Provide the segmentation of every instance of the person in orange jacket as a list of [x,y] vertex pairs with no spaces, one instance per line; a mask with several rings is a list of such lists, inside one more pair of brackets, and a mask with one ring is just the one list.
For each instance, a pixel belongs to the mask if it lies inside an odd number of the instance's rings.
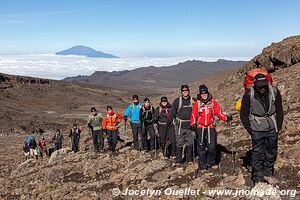
[[109,146],[109,150],[113,153],[115,152],[116,145],[118,140],[118,126],[121,121],[122,121],[123,117],[122,115],[116,112],[114,112],[112,107],[111,106],[107,106],[107,113],[104,117],[102,125],[103,131],[106,133],[108,141]]
[[[215,121],[214,116],[216,116],[223,121],[227,122],[232,120],[232,116],[223,114],[216,100],[212,96],[209,92],[206,85],[199,85],[199,93],[197,102],[194,105],[190,121],[191,125],[194,129],[197,129],[196,140],[198,155],[198,162],[200,170],[205,170],[209,167],[212,167],[213,169],[217,168],[216,158],[217,146],[217,138],[216,125]],[[205,151],[207,146],[207,152]]]

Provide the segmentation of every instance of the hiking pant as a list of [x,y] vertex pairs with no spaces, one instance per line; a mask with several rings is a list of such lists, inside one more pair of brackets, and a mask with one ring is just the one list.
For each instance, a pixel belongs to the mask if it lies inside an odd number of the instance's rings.
[[199,128],[201,129],[197,129],[196,140],[197,148],[198,160],[198,164],[200,169],[206,169],[209,167],[207,166],[212,166],[216,165],[217,144],[217,133],[215,128]]
[[[134,147],[136,150],[140,150],[141,147],[142,149],[142,129],[141,125],[142,127],[141,123],[136,124],[131,122],[131,125],[133,137],[133,141]],[[140,140],[139,142],[139,138],[140,136]]]
[[45,153],[46,156],[48,156],[48,153],[46,147],[45,149],[39,148],[40,157],[43,159]]
[[146,124],[144,125],[142,130],[143,132],[143,150],[148,150],[148,135],[149,133],[150,141],[150,146],[149,150],[154,150],[155,148],[155,134],[154,127],[153,123],[151,124]]
[[255,181],[262,181],[264,180],[264,176],[268,176],[273,175],[274,169],[274,165],[276,160],[278,147],[278,135],[275,130],[267,132],[262,132],[252,131],[251,138],[252,136],[252,148],[251,165],[253,170],[252,179]]
[[93,143],[95,151],[99,152],[99,151],[103,149],[104,145],[104,139],[103,132],[100,128],[100,130],[93,130],[92,133]]
[[79,148],[79,138],[73,138],[72,141],[72,151],[76,152],[74,153],[78,152]]
[[116,145],[118,140],[118,131],[116,130],[107,130],[107,137],[108,141],[109,149],[111,152],[115,152]]
[[183,161],[183,157],[185,157],[185,161],[188,162],[193,161],[193,159],[195,156],[195,143],[194,138],[195,140],[195,134],[192,130],[186,129],[182,129],[177,128],[176,133],[176,162],[180,163]]
[[[159,124],[158,129],[160,140],[160,146],[165,157],[166,156],[176,156],[176,142],[175,129],[173,125],[171,125],[168,129],[167,125],[160,125]],[[169,151],[169,155],[167,155],[168,149]]]
[[55,150],[58,150],[62,148],[62,142],[57,142],[59,143],[55,143]]

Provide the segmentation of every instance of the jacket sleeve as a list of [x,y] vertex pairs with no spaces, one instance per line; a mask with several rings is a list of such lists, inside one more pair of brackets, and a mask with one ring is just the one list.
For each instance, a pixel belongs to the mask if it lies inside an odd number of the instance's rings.
[[176,116],[177,115],[177,111],[179,106],[179,98],[176,98],[173,103],[169,114],[168,121],[167,123],[170,124]]
[[123,116],[121,114],[117,113],[116,114],[117,118],[117,122],[120,123],[121,123],[122,119],[123,121]]
[[191,115],[190,119],[190,123],[192,127],[193,126],[197,124],[198,110],[198,103],[194,103],[194,104]]
[[276,119],[278,130],[279,132],[282,128],[283,121],[284,119],[284,115],[282,101],[282,97],[279,90],[277,88],[277,94],[275,100],[276,115]]
[[142,123],[144,120],[143,111],[141,107],[139,114],[139,119]]
[[72,138],[72,129],[70,129],[69,136],[69,138]]
[[244,127],[250,135],[252,132],[252,130],[249,118],[250,110],[250,91],[251,90],[247,89],[242,99],[241,105],[240,116],[241,121]]
[[217,116],[218,118],[225,122],[226,122],[227,118],[227,116],[223,114],[223,113],[218,103],[216,102],[218,101],[213,100],[214,108],[214,112]]
[[106,116],[105,116],[102,122],[102,127],[104,130],[107,129],[107,121]]
[[131,108],[131,104],[129,104],[129,105],[124,113],[124,116],[128,117],[130,114],[132,109]]
[[158,123],[159,117],[159,107],[157,107],[154,112],[154,123]]
[[91,122],[91,118],[89,114],[87,121],[87,126],[89,127]]

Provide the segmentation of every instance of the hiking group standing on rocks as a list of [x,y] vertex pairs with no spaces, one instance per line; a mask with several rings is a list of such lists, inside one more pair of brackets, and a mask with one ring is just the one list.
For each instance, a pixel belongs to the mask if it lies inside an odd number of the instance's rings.
[[[104,116],[94,107],[91,108],[91,112],[88,118],[87,125],[92,132],[93,145],[96,152],[103,153],[104,151],[105,137],[107,139],[110,155],[116,154],[116,146],[118,141],[122,141],[119,134],[120,123],[124,120],[125,128],[126,131],[127,121],[130,121],[133,141],[133,148],[139,151],[148,151],[157,157],[157,152],[161,152],[163,156],[173,160],[175,166],[185,163],[194,162],[198,157],[198,175],[209,168],[218,169],[217,156],[217,144],[216,117],[230,125],[233,119],[230,114],[224,114],[206,85],[200,85],[197,98],[193,98],[190,94],[190,90],[188,85],[182,85],[180,89],[181,95],[171,104],[166,96],[161,97],[159,105],[155,109],[152,105],[149,98],[145,98],[143,102],[140,102],[138,95],[133,95],[132,101],[126,109],[123,115],[114,111],[112,106],[107,106],[107,111]],[[274,166],[277,154],[278,135],[283,123],[283,112],[281,96],[279,91],[276,87],[272,86],[265,73],[257,73],[253,78],[253,84],[246,88],[241,104],[240,116],[242,123],[252,138],[252,146],[251,165],[253,170],[252,178],[255,183],[268,181],[268,177],[272,176],[274,172]],[[26,158],[30,156],[38,158],[38,151],[43,159],[43,154],[51,156],[46,146],[46,142],[43,137],[37,146],[35,138],[30,136],[24,143],[23,149]],[[79,151],[80,136],[82,131],[75,123],[69,133],[70,143],[74,152]],[[62,148],[63,136],[58,129],[52,139],[56,151]]]

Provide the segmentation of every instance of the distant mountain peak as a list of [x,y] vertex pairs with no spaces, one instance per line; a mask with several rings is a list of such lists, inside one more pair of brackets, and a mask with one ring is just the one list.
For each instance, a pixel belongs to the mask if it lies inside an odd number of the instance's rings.
[[89,57],[94,58],[118,58],[118,57],[111,54],[108,54],[101,51],[96,51],[96,50],[86,46],[81,45],[77,45],[65,50],[61,51],[56,53],[56,55],[76,55]]

